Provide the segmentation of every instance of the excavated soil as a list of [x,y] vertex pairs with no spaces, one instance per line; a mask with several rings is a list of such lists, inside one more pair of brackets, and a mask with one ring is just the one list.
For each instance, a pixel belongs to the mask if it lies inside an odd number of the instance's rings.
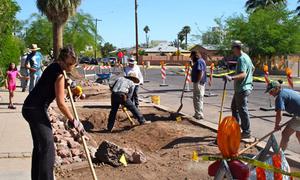
[[86,96],[85,102],[86,101],[109,101],[110,99],[111,91],[110,93],[109,87],[104,85],[99,84],[96,86],[91,86],[93,87],[86,86],[88,87],[83,87],[83,92]]
[[[170,118],[170,113],[159,110],[153,107],[142,107],[141,110],[147,120],[152,120],[151,124],[139,126],[131,126],[124,112],[119,109],[115,126],[113,133],[108,133],[104,131],[106,127],[109,112],[109,108],[97,107],[78,108],[79,117],[83,120],[84,127],[99,145],[103,140],[107,140],[123,147],[137,148],[143,151],[147,158],[146,164],[130,164],[126,167],[115,168],[104,164],[99,164],[96,168],[96,173],[99,179],[122,179],[126,180],[157,179],[200,179],[198,180],[213,179],[208,176],[207,169],[211,162],[200,161],[196,162],[192,161],[192,155],[193,151],[197,151],[199,155],[218,154],[219,152],[218,147],[207,145],[215,140],[216,134],[210,130],[190,123],[187,119],[183,119],[179,123]],[[74,171],[70,171],[62,173],[58,173],[57,179],[84,180],[92,178],[89,168],[85,168]],[[254,154],[258,151],[254,149],[249,152]],[[244,147],[245,143],[240,145]]]

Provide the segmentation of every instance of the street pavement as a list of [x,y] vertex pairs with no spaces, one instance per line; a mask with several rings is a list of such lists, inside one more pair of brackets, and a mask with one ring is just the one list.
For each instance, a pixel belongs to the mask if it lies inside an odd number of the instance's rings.
[[29,127],[27,123],[23,118],[21,112],[22,105],[24,100],[28,93],[20,92],[21,88],[17,88],[14,99],[15,104],[18,109],[14,110],[8,109],[8,91],[1,89],[0,92],[1,99],[0,104],[0,179],[7,180],[30,180],[31,159],[32,145],[31,135]]
[[[170,107],[175,111],[177,110],[180,105],[180,98],[184,81],[184,77],[173,72],[180,71],[173,68],[171,72],[167,70],[167,76],[166,83],[170,86],[164,87],[159,86],[162,82],[160,71],[159,69],[151,69],[147,71],[147,79],[151,81],[143,85],[140,95],[145,98],[149,98],[153,95],[159,95],[161,100],[162,105]],[[269,132],[273,130],[275,119],[275,112],[271,111],[261,111],[259,107],[269,107],[269,96],[264,93],[265,89],[265,83],[254,83],[254,89],[252,93],[249,97],[249,105],[251,121],[251,125],[252,135],[257,138],[260,138]],[[205,117],[204,121],[208,121],[217,124],[219,119],[219,114],[221,101],[221,97],[224,83],[220,78],[214,78],[212,87],[211,88],[211,92],[218,95],[217,97],[205,97],[204,102],[204,113]],[[192,92],[186,92],[184,95],[182,112],[183,112],[192,116],[194,113],[193,107]],[[230,106],[233,93],[233,83],[228,83],[227,87],[223,117],[231,115]],[[294,134],[290,140],[288,149],[296,153],[300,154],[300,146]],[[280,141],[281,134],[278,131],[275,135],[278,141]],[[287,121],[291,117],[284,117],[283,122]],[[294,88],[299,91],[300,87],[299,84]],[[274,98],[271,97],[272,106],[274,106]],[[207,93],[209,88],[207,85],[206,89]],[[192,84],[190,84],[190,89],[192,89]]]

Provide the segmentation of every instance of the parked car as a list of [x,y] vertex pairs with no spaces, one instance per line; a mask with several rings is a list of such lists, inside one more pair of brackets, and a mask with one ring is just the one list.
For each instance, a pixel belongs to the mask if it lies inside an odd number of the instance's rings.
[[79,61],[80,64],[90,64],[91,58],[87,57],[81,57]]
[[90,64],[94,65],[98,65],[98,63],[97,59],[92,58],[89,63]]
[[100,61],[105,65],[109,65],[114,66],[115,62],[116,64],[117,58],[113,57],[107,57],[105,58],[104,58]]

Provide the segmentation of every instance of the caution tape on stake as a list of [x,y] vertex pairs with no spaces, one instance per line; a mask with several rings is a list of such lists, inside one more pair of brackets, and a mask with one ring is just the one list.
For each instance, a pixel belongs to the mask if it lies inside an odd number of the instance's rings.
[[287,172],[281,169],[279,169],[275,167],[274,166],[257,160],[242,156],[235,157],[231,158],[223,158],[219,156],[202,156],[202,160],[205,161],[219,161],[224,160],[228,161],[233,160],[240,160],[252,165],[253,166],[261,168],[265,170],[271,171],[276,173],[280,173],[284,175],[295,177],[296,177],[300,178],[300,172]]

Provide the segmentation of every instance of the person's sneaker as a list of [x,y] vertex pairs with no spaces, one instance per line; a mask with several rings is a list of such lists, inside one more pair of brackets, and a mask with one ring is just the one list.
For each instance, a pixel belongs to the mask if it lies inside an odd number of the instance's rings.
[[148,124],[150,124],[152,122],[148,120],[143,122],[142,121],[141,125]]
[[22,88],[22,92],[25,92],[26,90],[26,88]]
[[251,134],[249,133],[242,132],[241,137],[241,139],[247,139],[251,138]]
[[16,109],[16,107],[12,105],[10,105],[9,104],[8,109]]

